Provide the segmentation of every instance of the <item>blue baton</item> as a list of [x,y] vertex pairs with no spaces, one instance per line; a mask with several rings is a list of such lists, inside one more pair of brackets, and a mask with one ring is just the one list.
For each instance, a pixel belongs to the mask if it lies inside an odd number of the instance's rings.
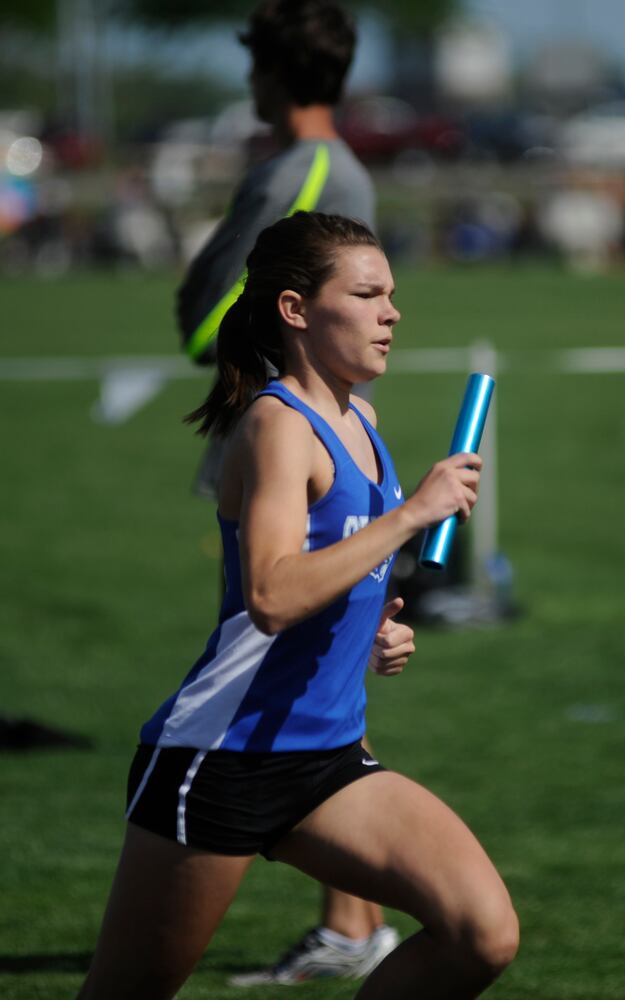
[[[464,452],[478,452],[495,383],[494,379],[485,374],[474,373],[469,376],[448,455]],[[420,557],[420,565],[426,568],[440,570],[444,569],[448,558],[458,522],[458,515],[452,515],[437,525],[427,530],[423,542]]]

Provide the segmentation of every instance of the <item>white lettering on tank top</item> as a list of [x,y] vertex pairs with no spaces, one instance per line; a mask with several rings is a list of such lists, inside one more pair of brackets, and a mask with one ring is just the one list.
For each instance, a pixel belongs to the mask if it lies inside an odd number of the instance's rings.
[[[348,515],[345,519],[343,530],[343,539],[349,537],[365,527],[376,518],[365,515]],[[382,583],[385,577],[391,563],[391,558],[390,556],[368,574],[378,583]]]

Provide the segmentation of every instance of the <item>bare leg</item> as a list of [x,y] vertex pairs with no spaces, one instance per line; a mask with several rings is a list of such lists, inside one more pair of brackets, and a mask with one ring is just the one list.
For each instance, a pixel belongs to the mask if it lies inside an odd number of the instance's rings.
[[471,1000],[480,995],[514,957],[518,940],[518,925],[507,891],[481,846],[458,817],[424,788],[399,775],[384,771],[364,778],[339,791],[305,819],[274,848],[273,855],[325,883],[411,914],[422,924],[424,929],[403,943],[376,968],[358,994],[358,1000],[452,1000]]
[[370,936],[376,928],[382,925],[384,921],[382,911],[378,904],[360,898],[340,891],[329,886],[323,886],[323,895],[321,921],[324,927],[328,928],[348,938],[357,940]]
[[[384,916],[381,907],[376,903],[353,896],[335,889],[330,886],[324,886],[322,909],[322,922],[324,926],[346,937],[354,939],[361,939],[368,936],[378,927],[384,923]],[[368,752],[374,754],[366,735],[361,742]]]
[[226,857],[193,850],[153,834],[130,823],[103,922],[92,965],[79,995],[79,1000],[135,1000],[142,996],[154,1000],[170,1000],[191,973],[233,898],[252,857]]

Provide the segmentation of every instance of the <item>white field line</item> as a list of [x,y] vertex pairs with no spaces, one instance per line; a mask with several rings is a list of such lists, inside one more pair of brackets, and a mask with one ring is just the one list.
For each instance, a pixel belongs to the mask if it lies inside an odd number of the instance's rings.
[[[8,358],[0,359],[0,381],[48,381],[97,380],[116,372],[151,372],[166,379],[186,379],[209,378],[212,370],[195,365],[183,356],[169,355],[121,355],[96,357]],[[597,374],[625,372],[625,348],[605,347],[553,350],[526,350],[497,352],[497,366],[499,371]],[[471,365],[471,346],[466,348],[414,349],[394,349],[389,360],[389,374],[445,373],[468,372]]]
[[576,373],[594,373],[601,374],[609,372],[621,372],[625,370],[625,348],[579,348],[560,352],[561,371]]
[[[538,372],[572,374],[604,374],[625,372],[625,347],[599,347],[552,350],[530,349],[513,350],[498,352],[492,344],[486,344],[487,349],[493,353],[498,371],[509,371],[522,374]],[[416,349],[393,349],[389,359],[389,373],[397,374],[469,372],[475,364],[475,350],[478,345],[471,344],[464,348]]]
[[183,356],[169,355],[122,355],[97,357],[7,358],[0,359],[0,380],[15,381],[97,380],[114,372],[124,371],[151,372],[172,379],[184,378],[207,377],[208,370],[194,365]]

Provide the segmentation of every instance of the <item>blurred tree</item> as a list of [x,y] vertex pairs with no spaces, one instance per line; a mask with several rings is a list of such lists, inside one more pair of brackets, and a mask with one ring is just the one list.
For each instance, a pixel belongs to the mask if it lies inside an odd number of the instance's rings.
[[385,0],[385,2],[375,3],[360,6],[367,6],[384,14],[398,31],[404,31],[414,36],[429,37],[435,29],[455,12],[460,7],[460,0]]
[[[107,5],[109,14],[126,15],[140,21],[176,27],[181,27],[193,21],[208,20],[225,20],[248,15],[256,4],[254,0],[229,0],[226,9],[222,0],[111,0]],[[351,1],[346,5],[358,9],[370,9],[384,14],[397,28],[415,35],[427,35],[459,7],[459,0],[385,0],[381,2],[357,3]],[[57,4],[46,0],[3,0],[0,9],[0,22],[30,28],[46,30],[53,28],[57,19]]]
[[0,23],[21,28],[50,31],[54,26],[56,18],[55,4],[47,0],[2,0],[0,7]]
[[[118,6],[137,16],[141,20],[152,21],[177,27],[194,20],[224,20],[249,14],[256,5],[255,0],[229,0],[226,12],[222,0],[121,0]],[[459,7],[459,0],[388,0],[357,3],[352,0],[347,0],[346,6],[362,10],[368,9],[383,13],[397,28],[418,35],[427,35]],[[34,4],[38,0],[29,0]]]
[[222,21],[245,16],[252,10],[255,4],[249,0],[228,0],[227,8],[220,0],[123,0],[117,5],[139,20],[174,27],[182,27],[193,21],[218,20]]

